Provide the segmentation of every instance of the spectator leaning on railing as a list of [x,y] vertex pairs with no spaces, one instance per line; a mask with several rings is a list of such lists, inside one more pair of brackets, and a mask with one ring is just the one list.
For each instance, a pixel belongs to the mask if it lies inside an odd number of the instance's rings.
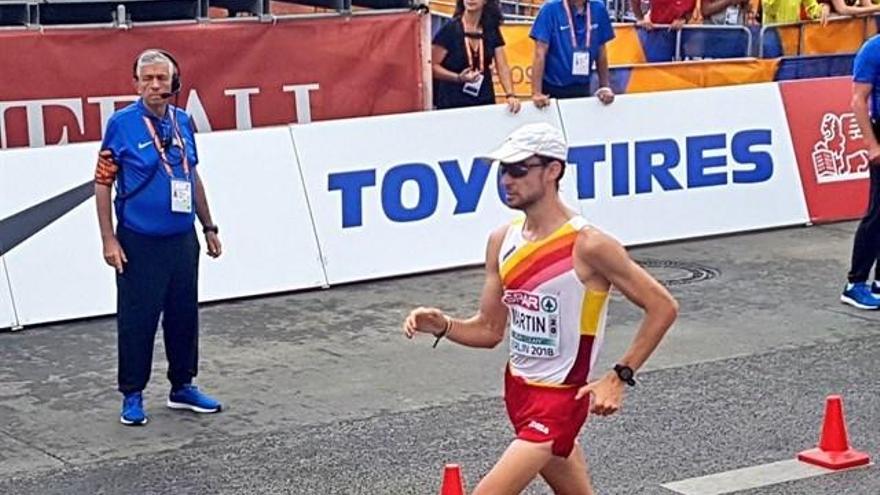
[[504,90],[509,110],[514,113],[519,112],[520,104],[514,93],[511,73],[504,51],[504,42],[500,29],[502,17],[498,0],[457,0],[453,19],[439,30],[432,43],[432,71],[434,82],[434,104],[437,109],[453,108],[496,103],[491,70],[493,61]]
[[[827,4],[821,4],[815,0],[762,0],[762,6],[763,16],[762,23],[765,25],[788,23],[794,23],[804,20],[826,20],[830,11],[830,6]],[[801,19],[802,9],[806,19]]]
[[872,4],[871,0],[818,0],[820,3],[830,5],[832,12],[840,15],[849,16],[872,14],[880,12],[880,5]]
[[590,75],[595,65],[597,73],[599,88],[594,95],[605,105],[614,101],[614,93],[610,86],[610,74],[606,43],[615,37],[606,7],[602,2],[593,0],[548,0],[541,8],[531,28],[530,36],[535,42],[532,70],[532,100],[539,109],[550,105],[550,98],[574,98],[590,96]]
[[680,29],[691,17],[695,10],[697,5],[695,0],[650,0],[649,9],[648,13],[643,13],[642,9],[641,0],[630,0],[630,6],[637,20],[637,25],[649,30],[654,28],[654,24],[669,25],[674,29]]
[[712,25],[743,25],[747,24],[751,25],[756,23],[756,15],[750,4],[750,0],[703,0],[701,7],[702,20],[703,24]]

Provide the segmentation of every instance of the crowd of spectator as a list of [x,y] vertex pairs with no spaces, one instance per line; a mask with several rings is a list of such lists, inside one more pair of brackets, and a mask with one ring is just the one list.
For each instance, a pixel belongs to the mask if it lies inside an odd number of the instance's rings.
[[880,13],[880,2],[874,3],[874,0],[649,0],[644,3],[640,0],[630,0],[630,11],[637,24],[646,29],[652,29],[657,25],[669,26],[673,29],[679,29],[686,24],[729,25],[742,25],[751,26],[796,23],[802,21],[819,21],[824,25],[835,16],[853,16]]

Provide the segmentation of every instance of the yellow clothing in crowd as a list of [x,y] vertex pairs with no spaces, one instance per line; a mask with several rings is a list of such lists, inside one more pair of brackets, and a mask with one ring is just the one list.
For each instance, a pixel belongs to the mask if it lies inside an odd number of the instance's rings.
[[762,0],[763,17],[762,24],[766,25],[770,24],[789,23],[799,22],[801,19],[801,6],[805,11],[810,19],[818,19],[821,14],[821,5],[815,0]]

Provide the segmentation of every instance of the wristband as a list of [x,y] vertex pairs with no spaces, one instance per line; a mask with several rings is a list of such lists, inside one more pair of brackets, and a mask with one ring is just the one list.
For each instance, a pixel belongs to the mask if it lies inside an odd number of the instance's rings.
[[436,348],[440,340],[448,334],[452,327],[452,319],[446,315],[446,323],[445,327],[443,331],[435,336],[435,340],[431,348]]

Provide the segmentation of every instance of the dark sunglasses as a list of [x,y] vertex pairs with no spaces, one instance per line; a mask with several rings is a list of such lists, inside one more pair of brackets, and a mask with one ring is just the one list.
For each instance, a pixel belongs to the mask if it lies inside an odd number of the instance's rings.
[[519,162],[509,163],[500,163],[500,171],[502,175],[507,174],[513,178],[521,178],[527,175],[531,168],[546,166],[546,162],[542,161],[535,163],[528,163],[524,160]]

